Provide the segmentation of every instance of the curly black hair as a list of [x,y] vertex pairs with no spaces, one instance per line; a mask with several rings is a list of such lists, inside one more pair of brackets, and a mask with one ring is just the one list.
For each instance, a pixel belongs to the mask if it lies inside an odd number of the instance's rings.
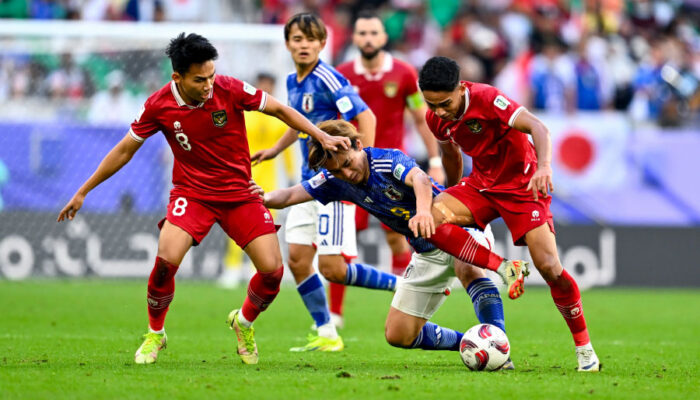
[[446,57],[431,57],[425,64],[421,70],[419,76],[419,86],[422,91],[449,92],[453,91],[459,83],[460,68],[454,60]]

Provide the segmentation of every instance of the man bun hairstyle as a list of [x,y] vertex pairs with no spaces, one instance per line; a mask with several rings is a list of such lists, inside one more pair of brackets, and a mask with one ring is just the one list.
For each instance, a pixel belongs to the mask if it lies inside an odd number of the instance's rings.
[[296,24],[304,35],[308,38],[323,41],[327,39],[327,33],[325,25],[319,16],[313,13],[304,12],[293,15],[286,23],[284,27],[284,33],[285,41],[289,41],[290,33],[293,25]]
[[439,56],[430,58],[424,65],[419,74],[419,86],[422,91],[449,92],[453,91],[459,83],[460,69],[459,65],[452,59]]
[[187,37],[183,31],[175,38],[171,40],[166,50],[166,54],[171,60],[173,70],[181,75],[186,74],[192,64],[201,64],[208,61],[218,59],[218,53],[216,49],[207,39],[200,35],[191,32]]
[[[347,121],[343,120],[328,120],[317,124],[318,128],[331,136],[339,136],[349,138],[353,149],[358,149],[357,141],[360,137],[359,133],[353,125]],[[308,158],[309,167],[314,170],[321,168],[328,160],[334,158],[339,152],[346,151],[341,149],[337,152],[330,151],[323,148],[320,142],[312,138],[308,142],[309,149]]]

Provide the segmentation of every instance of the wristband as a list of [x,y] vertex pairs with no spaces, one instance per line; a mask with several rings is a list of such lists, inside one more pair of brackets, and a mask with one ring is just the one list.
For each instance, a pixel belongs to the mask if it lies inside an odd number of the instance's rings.
[[431,157],[429,160],[429,167],[432,168],[438,168],[442,167],[442,162],[441,157],[436,157]]

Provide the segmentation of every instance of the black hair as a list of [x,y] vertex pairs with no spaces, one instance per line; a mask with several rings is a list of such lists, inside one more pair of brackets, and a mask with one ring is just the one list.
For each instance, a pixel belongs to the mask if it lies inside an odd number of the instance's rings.
[[166,50],[166,54],[171,60],[172,67],[174,71],[182,75],[188,72],[191,64],[201,64],[208,61],[218,59],[218,53],[215,47],[204,37],[194,33],[185,36],[184,31],[175,38],[171,40]]
[[263,71],[264,72],[259,72],[256,77],[256,83],[257,81],[266,80],[270,80],[273,84],[276,82],[276,78],[273,74],[269,72]]
[[291,30],[293,25],[296,24],[300,30],[307,38],[322,41],[327,40],[327,31],[324,23],[318,15],[308,12],[303,12],[294,15],[287,21],[284,27],[284,33],[285,41],[289,42]]
[[459,83],[460,68],[456,62],[450,58],[437,56],[430,58],[424,65],[419,74],[419,86],[422,91],[450,92],[454,90]]
[[370,9],[362,9],[357,15],[355,19],[355,22],[360,19],[376,19],[380,20],[383,25],[383,22],[380,16],[374,10]]

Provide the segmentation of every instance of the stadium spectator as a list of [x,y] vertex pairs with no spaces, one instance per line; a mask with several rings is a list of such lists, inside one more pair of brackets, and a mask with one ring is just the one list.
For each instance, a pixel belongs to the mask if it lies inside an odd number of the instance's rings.
[[87,119],[91,124],[127,124],[133,120],[133,116],[137,114],[140,106],[135,100],[133,96],[125,89],[125,75],[123,71],[119,70],[114,70],[107,74],[105,79],[107,86],[106,90],[102,90],[98,92],[92,97]]

